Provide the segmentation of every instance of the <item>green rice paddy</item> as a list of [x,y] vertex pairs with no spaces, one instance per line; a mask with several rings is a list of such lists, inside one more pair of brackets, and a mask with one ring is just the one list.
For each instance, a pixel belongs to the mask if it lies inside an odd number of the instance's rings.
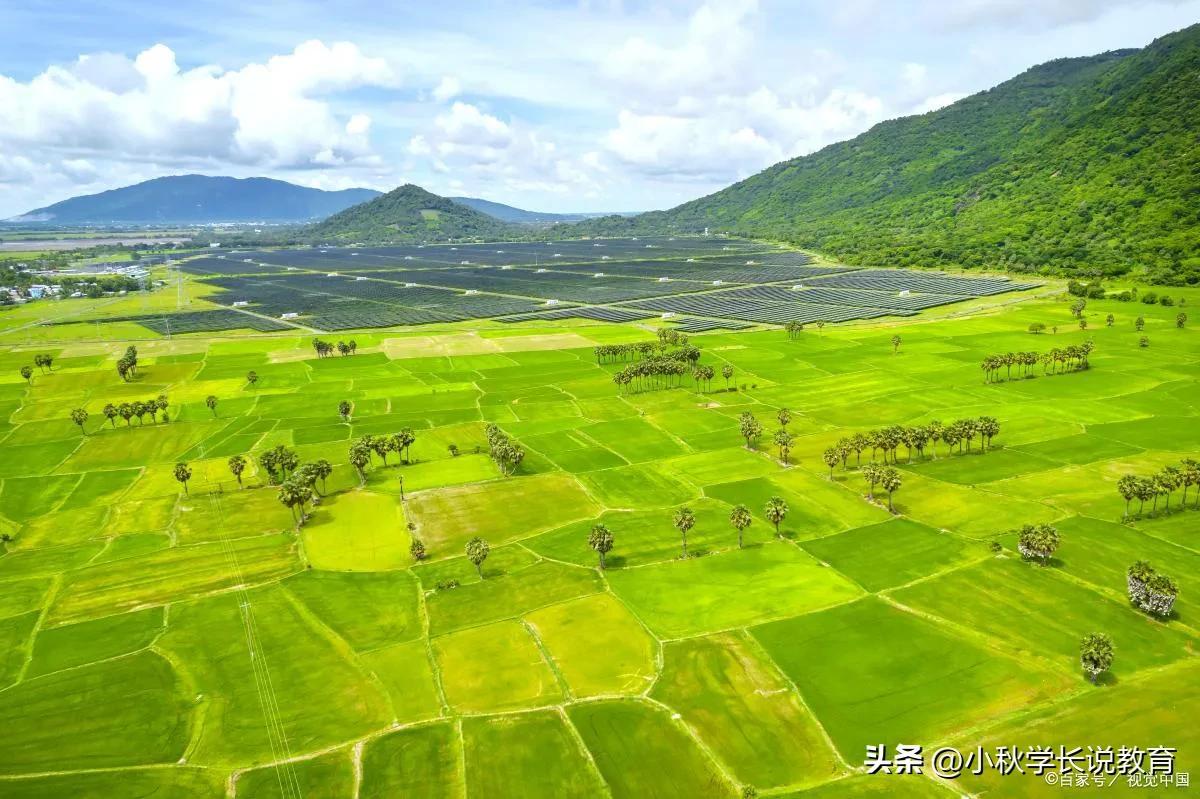
[[[1200,455],[1200,333],[1175,326],[1176,308],[1091,299],[1081,332],[1057,286],[1039,291],[935,309],[910,318],[810,328],[792,340],[780,329],[694,335],[702,361],[718,372],[712,387],[620,393],[591,347],[651,340],[661,322],[616,324],[582,320],[458,324],[356,334],[358,354],[317,360],[306,335],[157,336],[136,325],[109,325],[106,335],[138,335],[138,376],[123,383],[113,367],[131,341],[97,340],[89,324],[27,329],[21,316],[0,321],[0,534],[0,797],[740,797],[749,786],[765,797],[1043,796],[1062,792],[1034,775],[968,775],[958,780],[863,773],[866,745],[1177,746],[1177,772],[1200,771],[1200,739],[1190,722],[1200,711],[1200,512],[1180,505],[1126,520],[1116,481]],[[871,500],[854,454],[831,475],[820,454],[840,438],[870,429],[984,415],[1002,425],[988,453],[956,454],[940,443],[920,459],[899,449],[894,512]],[[306,462],[327,458],[334,471],[299,531],[256,456],[280,444]],[[1090,370],[985,384],[978,362],[990,353],[1066,346],[1094,341]],[[1172,617],[1152,620],[1126,600],[1125,569],[1141,558],[1174,577],[1181,591]],[[374,459],[361,482],[347,459],[351,441],[407,428],[417,435],[407,462]],[[1047,566],[1021,560],[1015,530],[1039,522],[1056,525],[1063,542]],[[1094,631],[1112,636],[1116,660],[1097,685],[1079,669],[1079,639]],[[105,420],[104,403],[168,395],[170,422]],[[496,423],[527,452],[515,475],[504,477],[488,455],[486,424]],[[794,441],[786,466],[771,443],[778,408],[789,407]],[[598,521],[615,536],[604,571],[586,541]],[[746,448],[737,421],[748,410],[767,427],[758,447]],[[695,513],[686,560],[671,516],[684,505]],[[740,548],[728,516],[741,503],[753,517]],[[476,535],[492,547],[478,572],[463,550]],[[771,496],[789,505],[777,534],[764,509]],[[45,352],[54,365],[24,381],[17,370]],[[249,457],[241,488],[226,466],[235,454]],[[186,494],[171,472],[183,460],[193,471]],[[91,413],[82,433],[67,416],[81,406]],[[1031,321],[1059,326],[1057,334],[1029,335]],[[1177,302],[1200,300],[1200,290],[1171,290]],[[409,553],[414,538],[427,547],[421,563]]]

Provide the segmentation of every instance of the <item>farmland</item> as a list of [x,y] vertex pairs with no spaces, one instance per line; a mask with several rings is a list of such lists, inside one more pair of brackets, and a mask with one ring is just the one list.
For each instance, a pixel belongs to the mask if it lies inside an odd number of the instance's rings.
[[[1168,289],[1176,306],[1091,298],[1077,313],[1063,285],[905,270],[850,269],[765,245],[717,238],[262,250],[187,260],[149,297],[60,301],[44,320],[29,306],[0,312],[0,534],[0,730],[0,796],[297,797],[610,797],[871,796],[1039,796],[1057,793],[1038,774],[866,775],[867,745],[1177,747],[1176,772],[1200,772],[1200,734],[1184,721],[1199,709],[1200,512],[1182,485],[1127,507],[1117,482],[1200,457],[1200,338],[1187,319],[1200,289]],[[998,353],[1077,348],[1092,342],[1086,368],[1037,367],[987,380],[979,364]],[[1173,612],[1160,619],[1128,601],[1126,570],[1145,559],[1179,586]],[[838,457],[838,445],[873,431],[948,429],[963,419],[997,421],[991,440],[885,438]],[[1092,632],[1111,637],[1115,659],[1093,684],[1080,667],[1079,639]],[[687,359],[711,371],[621,387],[614,374]],[[1030,557],[1022,526],[1052,525],[1061,539],[1049,558]],[[297,506],[282,503],[305,464],[331,466]],[[104,407],[161,398],[153,414],[105,417]],[[355,349],[315,351],[329,330]],[[296,457],[292,468],[262,456],[283,451]],[[744,435],[745,413],[762,423],[759,435]],[[747,523],[739,534],[730,517],[742,505]],[[117,374],[132,345],[137,368]],[[899,482],[869,482],[878,467]],[[409,430],[408,449],[385,442]]]

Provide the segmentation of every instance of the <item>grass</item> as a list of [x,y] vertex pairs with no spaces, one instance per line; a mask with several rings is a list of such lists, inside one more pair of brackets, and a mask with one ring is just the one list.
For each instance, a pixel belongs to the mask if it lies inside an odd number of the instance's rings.
[[[1200,556],[1196,511],[1173,508],[1124,523],[1115,481],[1198,455],[1200,348],[1194,329],[1175,330],[1173,309],[1090,300],[1091,328],[1078,332],[1063,301],[1031,296],[966,315],[959,306],[907,319],[809,329],[792,341],[780,330],[695,335],[705,364],[734,366],[733,384],[619,395],[591,347],[648,340],[662,323],[483,323],[324,336],[358,340],[358,355],[316,360],[309,335],[157,338],[139,327],[139,376],[122,383],[113,366],[128,342],[97,341],[92,323],[11,332],[37,315],[34,307],[0,313],[0,517],[0,654],[0,796],[116,796],[276,796],[283,771],[308,795],[411,796],[737,796],[747,784],[772,797],[948,796],[932,779],[858,775],[866,743],[1179,746],[1181,771],[1195,765],[1196,738],[1181,720],[1195,712]],[[840,438],[875,427],[985,415],[1002,423],[992,451],[900,459],[894,514],[870,501],[854,457],[831,475],[819,456]],[[277,443],[334,464],[327,489],[300,531],[255,461]],[[987,353],[1075,344],[1097,342],[1091,371],[984,385],[977,364]],[[1175,578],[1181,592],[1172,618],[1157,623],[1127,603],[1124,570],[1141,558]],[[373,460],[362,486],[347,457],[353,438],[413,428],[412,463]],[[1038,521],[1056,524],[1063,542],[1047,568],[1018,561],[1014,529]],[[100,408],[163,393],[171,398],[171,422],[109,426]],[[1112,635],[1117,651],[1111,673],[1093,687],[1078,670],[1078,640],[1095,629]],[[483,426],[494,420],[528,452],[516,475],[503,477],[488,454]],[[970,777],[954,788],[992,795],[1041,795],[1033,782]],[[779,406],[790,407],[795,442],[786,468],[770,442]],[[587,537],[599,521],[615,536],[603,572]],[[685,561],[671,515],[685,504],[696,514]],[[41,351],[55,354],[55,368],[25,384],[17,370]],[[757,447],[747,449],[736,428],[745,410],[766,426]],[[481,578],[463,550],[474,535],[491,543]],[[754,516],[741,550],[728,517],[742,503]],[[763,505],[775,495],[790,506],[778,538]],[[70,299],[54,312],[94,315],[118,308]],[[1146,315],[1154,358],[1138,348],[1132,318]],[[236,453],[251,459],[240,490],[226,463]],[[171,470],[183,458],[195,471],[186,496]],[[83,436],[66,415],[81,405],[92,413]],[[1061,328],[1038,338],[1024,332],[1031,320]],[[414,533],[427,547],[421,564],[408,551]],[[349,425],[336,414],[341,399],[355,404]],[[1170,290],[1194,305],[1200,289]],[[219,396],[216,419],[203,401]]]

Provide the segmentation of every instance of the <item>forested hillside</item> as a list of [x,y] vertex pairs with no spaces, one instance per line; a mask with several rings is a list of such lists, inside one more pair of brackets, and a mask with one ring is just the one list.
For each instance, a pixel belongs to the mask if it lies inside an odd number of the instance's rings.
[[318,241],[339,242],[399,242],[442,241],[475,237],[500,238],[513,235],[515,227],[447,198],[438,196],[412,184],[406,184],[390,192],[345,210],[301,231],[301,237]]
[[1147,48],[1050,62],[936,112],[882,123],[856,138],[777,165],[717,193],[669,210],[627,219],[609,217],[580,225],[582,233],[719,230],[783,240],[859,264],[989,267],[1023,271],[1118,274],[1132,273],[1157,282],[1199,282],[1200,270],[1200,25],[1157,39]]

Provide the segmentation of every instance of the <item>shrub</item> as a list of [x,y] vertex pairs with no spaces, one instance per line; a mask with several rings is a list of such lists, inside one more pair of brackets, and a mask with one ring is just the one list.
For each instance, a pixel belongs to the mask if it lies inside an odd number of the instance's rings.
[[1143,304],[1151,305],[1156,303],[1158,298],[1155,292],[1150,291],[1141,295],[1140,300]]

